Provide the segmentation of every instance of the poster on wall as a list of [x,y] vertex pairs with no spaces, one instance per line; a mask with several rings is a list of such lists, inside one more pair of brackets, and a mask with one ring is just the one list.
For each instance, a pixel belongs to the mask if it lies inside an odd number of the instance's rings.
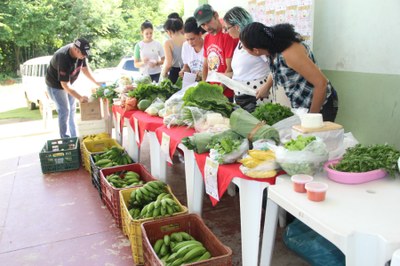
[[248,0],[248,9],[254,20],[262,23],[268,26],[270,26],[281,23],[289,23],[294,25],[295,29],[304,39],[309,46],[312,46],[313,18],[313,0]]

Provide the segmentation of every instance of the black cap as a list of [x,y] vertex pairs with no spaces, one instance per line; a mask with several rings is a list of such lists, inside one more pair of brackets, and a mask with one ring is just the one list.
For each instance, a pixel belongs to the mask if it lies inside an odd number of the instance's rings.
[[90,55],[90,47],[89,43],[86,39],[82,38],[79,38],[74,41],[75,48],[76,47],[81,51],[83,55],[87,56]]

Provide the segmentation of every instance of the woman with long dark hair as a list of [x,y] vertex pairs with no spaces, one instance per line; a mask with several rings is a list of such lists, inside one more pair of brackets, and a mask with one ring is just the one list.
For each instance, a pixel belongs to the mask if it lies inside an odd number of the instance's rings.
[[264,25],[261,23],[255,22],[246,26],[240,33],[240,39],[246,50],[252,55],[269,57],[271,73],[268,78],[267,85],[258,90],[256,96],[259,98],[265,97],[269,92],[272,86],[282,86],[291,103],[292,108],[297,108],[301,107],[308,108],[310,113],[321,113],[323,117],[324,121],[334,121],[336,117],[338,109],[338,99],[337,94],[329,80],[326,78],[317,65],[313,54],[308,45],[303,42],[303,38],[295,31],[293,25],[287,24],[280,24],[270,27]]
[[196,74],[196,81],[202,80],[202,73],[204,57],[204,51],[203,47],[204,43],[202,36],[205,31],[197,25],[196,19],[194,17],[190,17],[185,21],[184,28],[184,35],[186,40],[182,47],[182,53],[183,67],[180,73],[179,73],[182,78],[184,73],[184,72],[188,72]]
[[183,66],[183,64],[181,56],[182,46],[185,41],[185,39],[182,31],[183,27],[182,19],[178,17],[179,18],[168,18],[164,25],[164,30],[168,35],[169,39],[165,41],[163,49],[164,48],[165,60],[162,72],[162,77],[170,79],[174,83],[177,81],[180,71]]

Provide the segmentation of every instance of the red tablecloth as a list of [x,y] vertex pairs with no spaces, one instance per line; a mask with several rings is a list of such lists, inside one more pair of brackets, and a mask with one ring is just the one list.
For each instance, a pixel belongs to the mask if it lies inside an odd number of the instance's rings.
[[139,141],[138,146],[139,144],[139,147],[143,140],[145,130],[154,132],[157,128],[163,126],[163,118],[155,116],[151,116],[146,113],[142,111],[135,111],[129,120],[130,124],[135,131],[134,122],[134,118],[136,118],[138,122],[138,128],[139,132],[135,132],[135,134],[139,134]]
[[118,112],[121,116],[120,125],[120,130],[121,134],[123,132],[124,122],[125,119],[123,118],[127,118],[129,119],[133,114],[133,113],[138,111],[139,110],[124,111],[126,110],[119,105],[113,105],[112,107],[112,111],[115,118],[117,118],[117,114]]
[[[237,177],[245,179],[252,180],[260,182],[266,182],[272,185],[275,184],[276,178],[278,176],[285,173],[284,171],[280,171],[276,176],[269,178],[252,178],[245,175],[241,172],[239,168],[241,164],[239,163],[235,163],[233,164],[223,164],[219,165],[217,176],[219,198],[221,198],[226,191],[230,183],[234,177]],[[204,169],[206,161],[206,157],[210,154],[206,153],[200,154],[194,153],[195,155],[196,161],[204,180]],[[216,199],[210,196],[211,203],[214,207],[218,202]]]
[[168,128],[164,125],[156,129],[156,134],[160,144],[161,146],[162,136],[163,133],[167,134],[170,138],[170,144],[169,148],[170,158],[172,158],[174,154],[177,147],[183,138],[190,136],[192,136],[195,132],[196,131],[192,128],[184,127],[185,126],[173,127]]

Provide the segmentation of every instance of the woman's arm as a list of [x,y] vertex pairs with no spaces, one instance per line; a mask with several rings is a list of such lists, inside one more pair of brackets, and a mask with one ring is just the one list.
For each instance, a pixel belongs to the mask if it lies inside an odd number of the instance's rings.
[[268,97],[270,90],[273,84],[272,75],[271,73],[268,75],[267,82],[263,84],[265,85],[260,86],[256,91],[256,97],[257,99],[266,98]]
[[299,43],[294,43],[282,53],[287,65],[298,73],[306,79],[310,83],[314,86],[312,102],[310,108],[309,113],[319,113],[324,102],[326,98],[326,88],[328,80],[323,74],[316,64],[309,58],[305,47]]
[[171,46],[169,41],[165,41],[163,48],[164,50],[165,57],[163,69],[161,75],[163,77],[167,77],[168,75],[168,73],[172,66],[173,57],[172,50]]
[[137,68],[141,68],[145,66],[148,62],[149,61],[145,58],[142,60],[140,56],[140,48],[139,43],[135,45],[134,52],[134,66]]
[[190,67],[189,68],[188,64],[184,64],[183,67],[179,73],[179,76],[182,77],[183,77],[185,71],[186,72],[191,72]]
[[203,65],[202,76],[202,80],[205,81],[206,81],[208,74],[208,61],[206,57],[204,57]]

